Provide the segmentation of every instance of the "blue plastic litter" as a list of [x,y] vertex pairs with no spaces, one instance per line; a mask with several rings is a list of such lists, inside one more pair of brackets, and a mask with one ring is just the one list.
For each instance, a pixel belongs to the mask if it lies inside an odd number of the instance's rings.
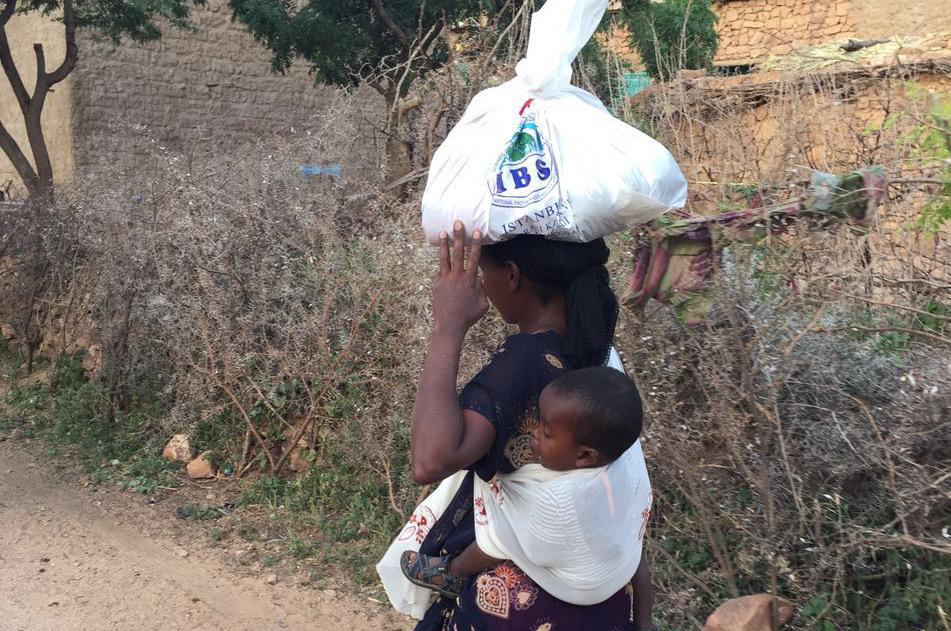
[[326,166],[314,165],[301,165],[299,169],[301,174],[306,177],[325,176],[333,178],[338,178],[342,177],[342,165],[330,165]]

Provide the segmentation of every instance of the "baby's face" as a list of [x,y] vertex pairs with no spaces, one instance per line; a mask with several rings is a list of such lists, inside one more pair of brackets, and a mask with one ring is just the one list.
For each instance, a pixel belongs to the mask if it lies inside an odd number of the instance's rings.
[[566,471],[578,468],[579,446],[576,442],[572,430],[576,416],[573,403],[560,397],[553,388],[548,387],[542,391],[539,402],[540,421],[534,432],[534,446],[544,467],[556,471]]

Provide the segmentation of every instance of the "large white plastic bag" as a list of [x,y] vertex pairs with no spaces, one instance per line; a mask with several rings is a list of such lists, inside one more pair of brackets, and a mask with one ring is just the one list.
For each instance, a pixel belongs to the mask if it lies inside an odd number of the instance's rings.
[[542,9],[534,14],[527,56],[516,66],[517,78],[477,95],[433,158],[422,205],[424,231],[433,243],[441,231],[450,232],[455,219],[465,223],[469,232],[478,228],[488,241],[500,241],[519,234],[537,234],[559,240],[587,242],[654,219],[672,209],[684,206],[688,186],[675,160],[659,142],[613,117],[595,96],[570,84],[572,61],[597,28],[606,9],[608,0],[548,0]]

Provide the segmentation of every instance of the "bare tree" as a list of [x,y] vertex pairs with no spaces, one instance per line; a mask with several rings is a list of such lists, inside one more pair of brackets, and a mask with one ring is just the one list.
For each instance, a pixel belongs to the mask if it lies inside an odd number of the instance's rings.
[[79,55],[76,39],[76,23],[73,0],[63,0],[62,4],[66,51],[63,62],[52,71],[48,71],[45,51],[42,43],[33,44],[36,67],[36,81],[31,92],[25,85],[12,53],[6,29],[9,22],[17,10],[18,0],[5,0],[0,15],[0,64],[10,84],[20,110],[25,127],[30,151],[33,157],[32,163],[4,123],[0,120],[0,146],[10,160],[24,184],[31,199],[47,201],[52,196],[54,173],[42,124],[42,113],[52,88],[63,81],[75,68]]

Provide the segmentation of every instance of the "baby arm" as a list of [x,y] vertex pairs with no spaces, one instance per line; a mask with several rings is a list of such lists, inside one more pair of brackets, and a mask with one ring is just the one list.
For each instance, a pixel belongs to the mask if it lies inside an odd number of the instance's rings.
[[491,569],[505,561],[486,554],[478,547],[477,543],[473,542],[451,561],[449,568],[451,574],[456,577],[467,577],[475,575]]

